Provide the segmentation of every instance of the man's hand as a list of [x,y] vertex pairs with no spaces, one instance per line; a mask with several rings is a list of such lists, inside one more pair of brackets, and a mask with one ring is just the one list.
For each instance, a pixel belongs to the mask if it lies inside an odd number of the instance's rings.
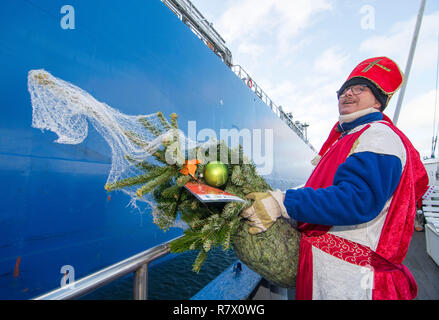
[[282,216],[288,219],[289,217],[283,203],[283,193],[279,190],[274,191],[270,191],[266,193],[250,193],[245,198],[254,200],[252,206],[242,211],[241,216],[249,220],[247,222],[250,226],[249,233],[254,235],[265,231],[280,217]]

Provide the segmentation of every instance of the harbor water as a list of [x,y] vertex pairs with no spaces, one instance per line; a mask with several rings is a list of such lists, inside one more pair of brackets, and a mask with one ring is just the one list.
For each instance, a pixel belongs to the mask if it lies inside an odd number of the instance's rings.
[[[185,300],[189,299],[232,264],[237,260],[236,256],[232,250],[223,251],[221,248],[214,248],[209,252],[209,256],[198,274],[192,271],[192,265],[198,253],[197,251],[191,251],[176,255],[169,260],[169,257],[152,264],[148,271],[148,300]],[[82,300],[133,300],[133,287],[134,275],[130,274],[102,288],[96,290],[80,298]]]

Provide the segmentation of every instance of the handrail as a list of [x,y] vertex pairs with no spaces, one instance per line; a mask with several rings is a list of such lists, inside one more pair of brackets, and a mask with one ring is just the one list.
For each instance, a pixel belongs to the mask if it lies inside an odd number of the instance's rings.
[[160,0],[181,20],[214,52],[220,57],[223,61],[240,79],[244,81],[255,94],[283,121],[314,151],[316,151],[308,140],[306,128],[310,125],[298,122],[293,122],[289,115],[284,112],[281,107],[276,105],[264,91],[240,65],[233,65],[232,58],[232,54],[225,44],[225,40],[221,36],[196,7],[192,3],[190,0]]
[[312,146],[307,137],[306,130],[308,126],[307,124],[301,123],[299,121],[293,122],[289,115],[284,112],[281,107],[275,104],[272,100],[258,84],[251,77],[244,69],[241,65],[232,65],[231,69],[241,80],[245,82],[248,87],[269,107],[270,107],[272,111],[294,131],[298,134],[298,135],[311,149],[315,151],[314,147]]
[[148,271],[147,273],[148,264],[153,261],[166,255],[170,252],[169,243],[181,237],[181,236],[174,239],[151,248],[128,258],[110,266],[64,286],[37,297],[32,300],[64,300],[77,298],[133,272],[135,273],[134,285],[134,299],[139,300],[147,300],[147,289],[148,283],[147,279]]
[[209,23],[199,10],[194,6],[190,0],[160,0],[177,15],[179,19],[183,21],[187,26],[221,58],[228,66],[232,66],[232,54],[225,44],[225,41],[215,29],[211,23]]

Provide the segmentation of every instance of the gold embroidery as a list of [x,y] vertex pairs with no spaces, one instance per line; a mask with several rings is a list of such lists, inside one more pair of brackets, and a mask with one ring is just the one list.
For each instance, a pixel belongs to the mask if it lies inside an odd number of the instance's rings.
[[322,157],[319,155],[317,155],[311,162],[311,164],[315,167],[317,166],[320,161]]
[[354,143],[352,147],[348,156],[348,157],[355,153],[355,151],[359,144],[359,139],[357,139]]
[[375,65],[380,67],[388,72],[390,72],[392,71],[388,68],[378,63],[383,59],[379,59],[375,60],[376,61],[370,63],[362,72],[364,73],[368,71],[373,67],[375,66]]

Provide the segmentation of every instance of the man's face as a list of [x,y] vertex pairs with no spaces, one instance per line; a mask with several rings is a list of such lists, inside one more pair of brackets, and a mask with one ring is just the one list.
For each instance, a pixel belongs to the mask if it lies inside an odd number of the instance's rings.
[[339,102],[339,111],[340,115],[345,115],[353,113],[364,109],[373,108],[379,109],[381,105],[375,97],[370,88],[366,86],[362,85],[356,85],[348,88],[340,95]]

